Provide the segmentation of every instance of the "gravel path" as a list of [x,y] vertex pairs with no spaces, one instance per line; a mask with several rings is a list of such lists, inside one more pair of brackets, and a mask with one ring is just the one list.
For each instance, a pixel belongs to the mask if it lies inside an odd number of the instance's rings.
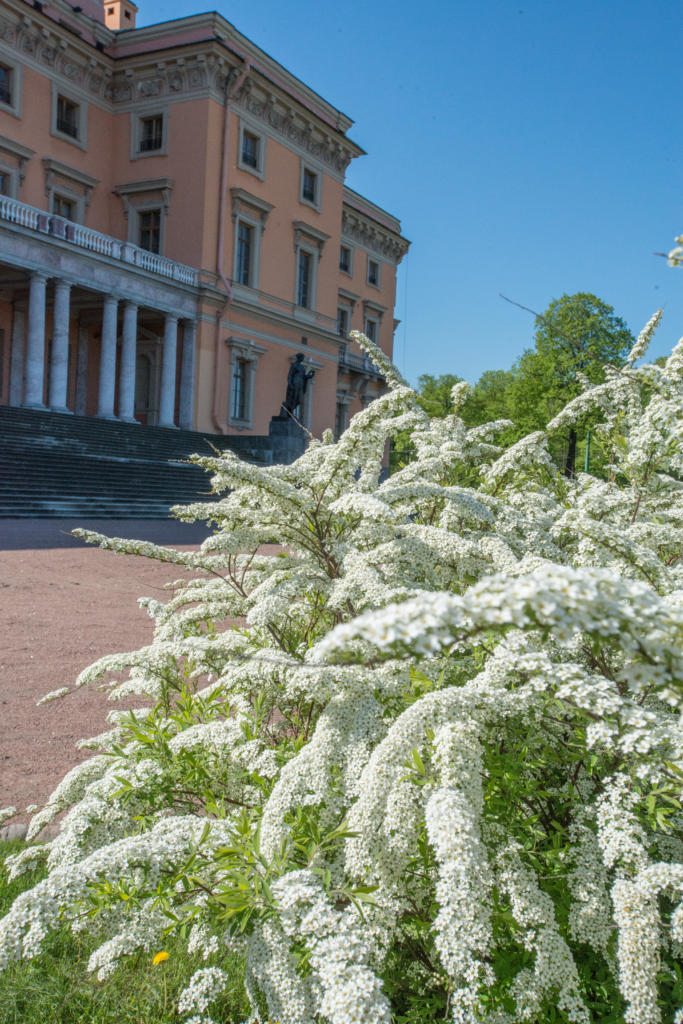
[[44,800],[68,769],[87,756],[74,748],[78,739],[104,731],[109,703],[100,691],[85,688],[63,699],[37,708],[36,702],[47,692],[72,683],[79,671],[103,654],[138,648],[152,639],[152,621],[136,602],[140,596],[164,597],[164,585],[182,575],[178,567],[87,547],[68,534],[77,525],[110,535],[144,539],[193,550],[207,534],[203,527],[166,521],[138,521],[0,520],[0,808],[12,803],[21,809]]

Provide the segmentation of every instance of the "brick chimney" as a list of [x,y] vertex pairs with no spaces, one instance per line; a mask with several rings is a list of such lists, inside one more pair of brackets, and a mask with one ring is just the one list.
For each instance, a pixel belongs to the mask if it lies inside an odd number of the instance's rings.
[[112,30],[117,31],[135,28],[136,18],[138,9],[135,3],[130,0],[104,0],[104,20],[106,27]]

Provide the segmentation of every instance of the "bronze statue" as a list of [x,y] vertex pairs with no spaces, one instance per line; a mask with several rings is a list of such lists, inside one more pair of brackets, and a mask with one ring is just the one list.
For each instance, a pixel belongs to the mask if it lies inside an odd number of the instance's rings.
[[294,417],[298,414],[300,419],[302,411],[301,407],[309,379],[313,378],[315,371],[307,372],[303,364],[304,354],[298,353],[288,373],[286,397],[282,407],[282,414]]

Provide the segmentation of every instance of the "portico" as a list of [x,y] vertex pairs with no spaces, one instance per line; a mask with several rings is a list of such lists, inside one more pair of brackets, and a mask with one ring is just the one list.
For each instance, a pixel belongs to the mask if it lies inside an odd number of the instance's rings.
[[[33,210],[18,202],[4,199],[0,201],[0,234],[3,254],[0,275],[9,323],[9,404],[20,407],[92,414],[102,418],[136,422],[136,392],[139,400],[155,391],[154,408],[148,401],[139,409],[145,422],[167,427],[193,428],[196,327],[198,306],[197,271],[172,261],[158,259],[149,266],[149,254],[95,232],[81,230],[80,243],[69,237],[68,222],[52,217],[31,223]],[[137,365],[144,350],[159,376],[142,391],[136,387]]]

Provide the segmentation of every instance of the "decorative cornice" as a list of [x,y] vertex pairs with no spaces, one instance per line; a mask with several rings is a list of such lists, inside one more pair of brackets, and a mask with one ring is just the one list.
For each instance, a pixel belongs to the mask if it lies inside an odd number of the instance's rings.
[[114,187],[113,192],[121,197],[124,205],[124,213],[127,218],[130,208],[130,197],[152,192],[160,193],[165,213],[170,205],[170,195],[174,184],[171,178],[164,177],[157,179],[146,179],[122,184]]
[[73,35],[60,26],[49,22],[45,25],[27,13],[19,13],[7,8],[0,18],[0,40],[15,51],[19,57],[25,57],[68,85],[102,100],[108,99],[112,74],[111,61],[87,43],[78,44]]
[[359,148],[344,136],[322,128],[319,124],[296,109],[294,103],[259,84],[254,75],[249,75],[234,99],[236,106],[266,126],[286,141],[293,144],[337,173],[343,175],[352,158],[359,155]]
[[[105,52],[97,48],[40,12],[22,13],[8,6],[0,19],[0,40],[51,76],[114,109],[135,109],[140,103],[152,100],[209,96],[221,104],[225,103],[226,87],[231,75],[244,64],[236,54],[226,55],[227,41],[212,35],[191,44],[193,52],[185,45],[181,53],[151,48],[146,53],[116,55],[116,42]],[[341,177],[354,157],[362,154],[363,150],[343,133],[350,121],[339,114],[339,128],[332,128],[257,70],[252,70],[230,102],[293,146],[297,147]],[[125,34],[128,42],[137,39],[139,31],[149,34],[150,28]],[[171,34],[164,44],[173,48],[174,39]],[[107,39],[115,35],[101,26]]]
[[375,222],[361,215],[348,207],[344,206],[342,213],[342,234],[396,264],[400,262],[407,252],[410,244],[406,239],[382,227]]
[[269,214],[274,207],[269,203],[243,189],[234,186],[230,191],[232,199],[232,218],[234,222],[241,212],[253,215],[255,211],[261,223],[261,231],[265,230],[265,225]]
[[294,235],[294,246],[295,250],[301,244],[302,238],[306,239],[314,243],[321,255],[325,244],[329,240],[330,235],[323,232],[300,220],[293,221]]
[[35,151],[28,148],[4,136],[0,135],[0,152],[8,153],[16,159],[19,181],[21,185],[25,178],[26,165],[29,159],[35,155]]
[[268,350],[264,347],[257,344],[251,340],[246,338],[234,336],[230,336],[224,340],[226,344],[231,351],[240,358],[253,363],[257,363],[260,356],[264,355]]
[[62,177],[70,179],[77,182],[82,185],[87,189],[91,190],[99,183],[98,179],[49,157],[44,157],[42,160],[46,174],[56,174]]

